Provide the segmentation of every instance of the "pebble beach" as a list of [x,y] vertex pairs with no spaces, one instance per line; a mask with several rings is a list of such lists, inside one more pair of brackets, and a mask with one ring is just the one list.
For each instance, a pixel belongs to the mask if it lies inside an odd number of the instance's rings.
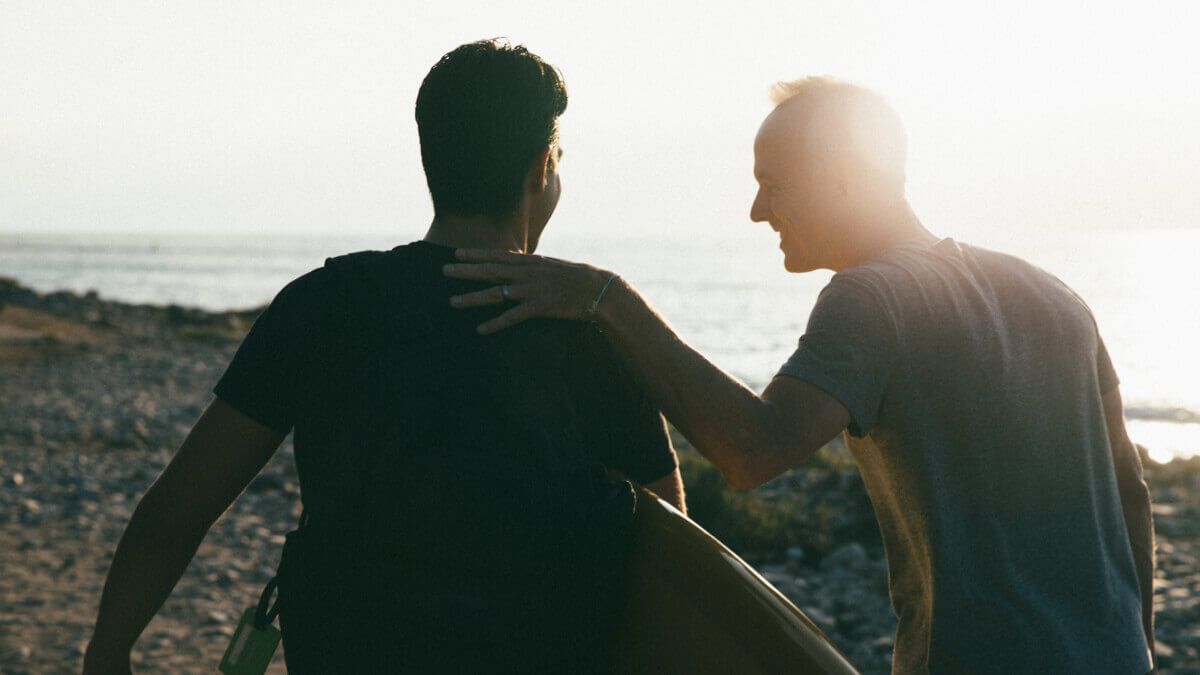
[[[113,550],[138,500],[175,451],[212,396],[210,391],[261,308],[218,313],[177,306],[138,305],[109,301],[92,293],[40,293],[0,278],[0,674],[78,673]],[[289,437],[263,472],[214,526],[170,598],[142,636],[132,655],[134,673],[213,673],[242,610],[253,603],[278,562],[284,533],[294,528],[299,512],[299,491]],[[887,576],[877,532],[858,526],[838,529],[819,551],[793,546],[742,552],[765,576],[816,622],[863,673],[888,673],[895,621],[887,602]],[[1157,539],[1156,604],[1158,651],[1162,673],[1200,673],[1200,457],[1160,464],[1144,460],[1153,496]],[[802,467],[761,489],[769,497],[783,491],[814,490],[825,494],[820,513],[797,512],[796,517],[870,522],[869,504],[853,467],[816,471]],[[285,673],[280,650],[268,673]],[[688,452],[686,441],[676,436],[681,453]]]

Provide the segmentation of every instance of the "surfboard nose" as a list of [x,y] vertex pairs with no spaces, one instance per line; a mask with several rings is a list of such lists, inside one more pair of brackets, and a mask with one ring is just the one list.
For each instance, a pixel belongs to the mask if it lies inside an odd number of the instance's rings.
[[634,521],[634,548],[631,563],[629,595],[615,644],[616,673],[757,674],[777,673],[851,675],[858,672],[815,623],[743,560],[697,524],[644,489],[638,488],[638,503]]

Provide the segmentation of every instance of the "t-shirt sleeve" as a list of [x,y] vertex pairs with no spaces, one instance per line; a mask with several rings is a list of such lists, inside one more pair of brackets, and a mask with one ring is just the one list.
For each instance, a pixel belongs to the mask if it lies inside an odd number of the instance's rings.
[[1056,277],[1052,277],[1076,299],[1086,312],[1094,328],[1096,343],[1095,365],[1097,378],[1101,393],[1106,394],[1119,385],[1119,379],[1115,371],[1105,344],[1099,332],[1099,326],[1091,309],[1087,302],[1069,286]]
[[797,348],[777,374],[806,381],[831,395],[846,407],[852,418],[848,431],[855,437],[867,436],[876,423],[883,395],[888,383],[897,342],[895,324],[865,284],[851,278],[836,276],[820,294]]
[[586,369],[584,383],[591,395],[584,400],[589,409],[583,414],[591,420],[589,436],[592,440],[595,459],[610,468],[618,470],[641,484],[648,484],[667,476],[678,467],[677,458],[670,442],[664,418],[645,390],[626,369],[599,331],[588,326],[585,341],[588,347],[584,352],[591,366]]
[[317,288],[322,273],[320,268],[296,279],[283,288],[257,318],[213,390],[214,394],[240,412],[282,434],[290,432],[295,422],[297,408],[303,391],[305,367],[310,361],[320,303]]
[[1120,382],[1112,363],[1103,339],[1097,334],[1097,349],[1096,362],[1097,374],[1101,393],[1106,394],[1118,386]]

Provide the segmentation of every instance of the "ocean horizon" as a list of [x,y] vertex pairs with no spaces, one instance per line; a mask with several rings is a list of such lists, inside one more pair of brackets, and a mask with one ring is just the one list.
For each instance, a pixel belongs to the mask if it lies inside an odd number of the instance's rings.
[[[1200,268],[1193,262],[1200,245],[1200,229],[1050,234],[1033,237],[997,234],[984,241],[963,237],[963,241],[1020,256],[1060,277],[1079,293],[1092,309],[1121,380],[1130,434],[1157,462],[1200,454],[1200,353],[1192,344],[1200,329],[1196,295],[1200,288]],[[543,238],[538,254],[582,260],[617,271],[636,285],[682,336],[716,364],[760,391],[795,347],[817,295],[831,273],[787,274],[773,232],[745,228],[728,237],[652,234],[599,236],[551,228]],[[96,292],[105,299],[159,305],[176,304],[214,311],[258,307],[268,302],[288,281],[322,264],[325,258],[364,249],[386,249],[420,238],[419,231],[379,235],[341,234],[293,235],[0,233],[0,273],[38,291]]]

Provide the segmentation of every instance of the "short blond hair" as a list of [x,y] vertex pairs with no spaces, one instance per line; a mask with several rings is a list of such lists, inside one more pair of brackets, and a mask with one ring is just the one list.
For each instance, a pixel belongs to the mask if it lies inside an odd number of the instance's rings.
[[837,139],[836,147],[826,147],[826,151],[850,156],[853,160],[861,162],[894,180],[904,181],[907,150],[907,133],[899,116],[885,97],[863,86],[828,76],[811,76],[800,79],[776,82],[770,89],[770,98],[777,109],[785,104],[802,105],[811,110],[816,122],[829,130],[828,138]]

